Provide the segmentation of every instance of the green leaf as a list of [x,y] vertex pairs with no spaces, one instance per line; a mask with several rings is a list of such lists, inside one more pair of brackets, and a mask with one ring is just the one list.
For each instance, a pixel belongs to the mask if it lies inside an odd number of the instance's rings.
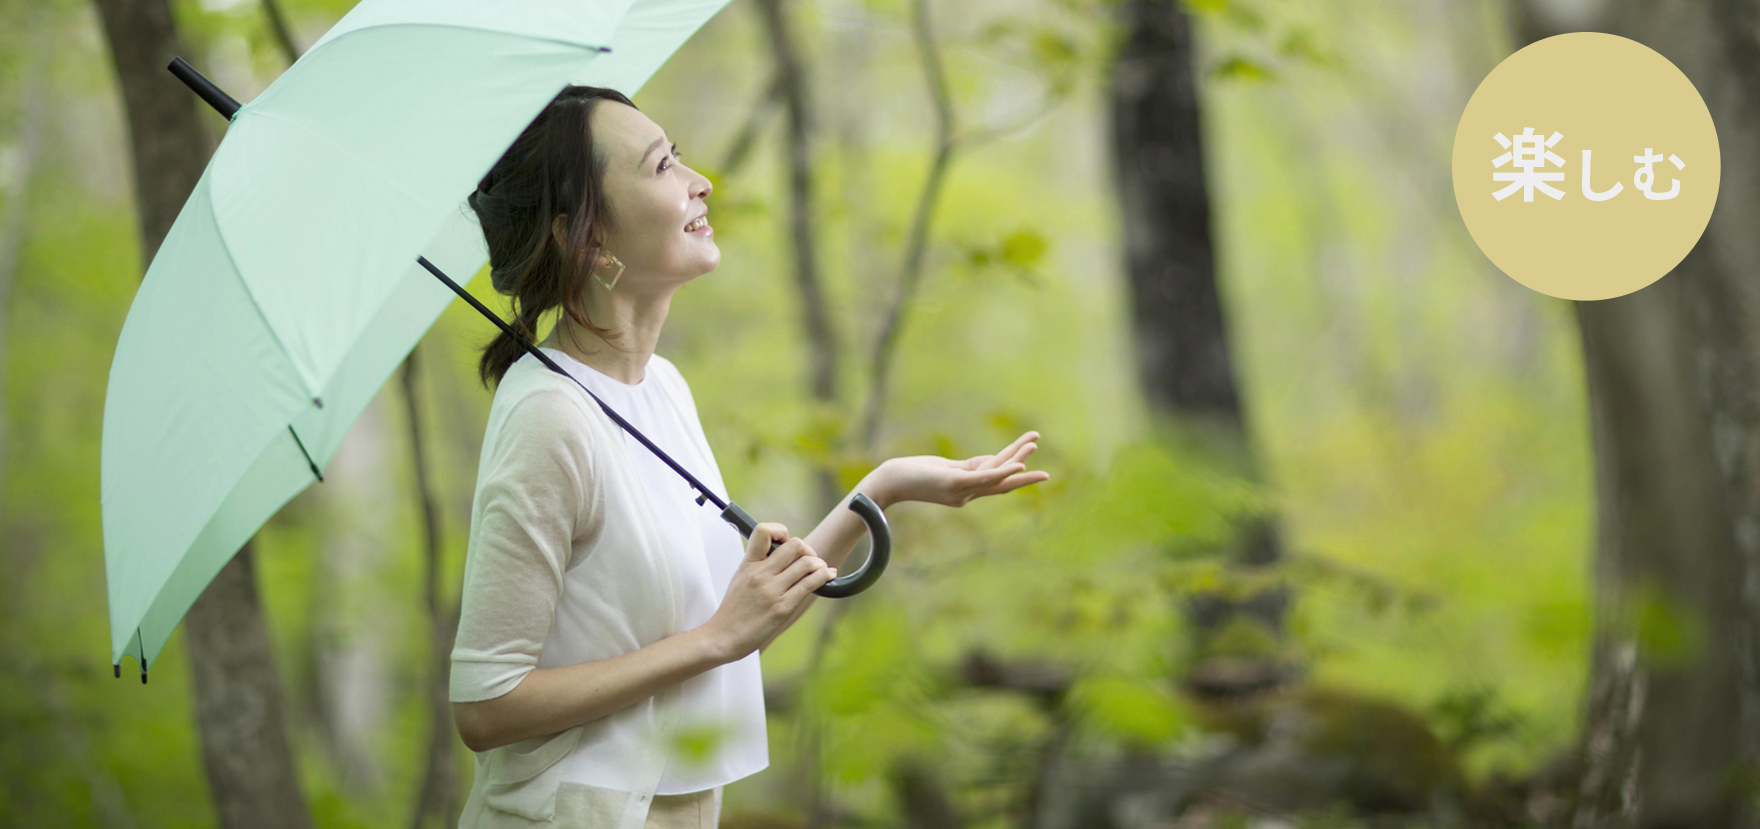
[[1018,267],[1029,267],[1037,263],[1048,248],[1048,244],[1044,236],[1031,229],[1022,229],[1011,234],[1002,242],[1001,255],[1003,260]]
[[1275,78],[1275,72],[1268,67],[1241,56],[1232,56],[1221,61],[1212,67],[1209,74],[1213,78],[1220,80],[1236,80],[1252,82],[1268,81]]
[[713,724],[697,724],[689,727],[679,727],[673,738],[673,756],[682,759],[688,764],[699,764],[714,756],[719,746],[730,736],[729,729],[725,726]]
[[1076,60],[1078,51],[1074,41],[1057,31],[1048,29],[1037,32],[1031,43],[1033,57],[1047,67],[1053,68],[1067,66]]

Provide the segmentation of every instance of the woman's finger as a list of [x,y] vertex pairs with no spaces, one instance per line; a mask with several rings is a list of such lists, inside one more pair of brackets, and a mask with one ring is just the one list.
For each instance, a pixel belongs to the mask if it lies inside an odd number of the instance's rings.
[[778,577],[784,585],[791,585],[815,570],[828,568],[828,566],[823,560],[815,554],[802,552],[804,553],[797,558],[786,568],[779,573]]
[[955,483],[958,494],[965,494],[972,491],[985,489],[1005,479],[1008,475],[1022,472],[1026,467],[1019,462],[987,469],[975,470],[958,476]]
[[1042,470],[1037,470],[1030,472],[1023,472],[1012,475],[997,484],[989,491],[983,494],[1002,494],[1029,484],[1041,482],[1049,479],[1049,473]]
[[1029,484],[1035,483],[1049,479],[1049,473],[1043,470],[1026,471],[1022,466],[1003,478],[980,487],[978,492],[974,493],[973,497],[1005,493]]
[[828,567],[815,573],[806,575],[793,583],[784,593],[782,599],[784,606],[794,609],[809,598],[806,594],[816,591],[837,576],[835,568]]
[[765,561],[765,565],[770,573],[780,573],[800,559],[810,554],[810,550],[806,546],[804,539],[800,537],[791,537],[770,553]]
[[1029,431],[1024,433],[999,452],[992,456],[989,465],[1001,464],[1014,459],[1021,446],[1036,438],[1036,432]]

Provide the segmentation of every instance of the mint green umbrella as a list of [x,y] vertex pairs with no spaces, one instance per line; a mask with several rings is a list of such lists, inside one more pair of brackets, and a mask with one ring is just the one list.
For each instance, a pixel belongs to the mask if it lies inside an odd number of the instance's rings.
[[231,125],[145,275],[119,337],[109,379],[102,436],[101,496],[113,657],[118,677],[124,654],[138,658],[143,676],[193,602],[221,568],[276,510],[320,476],[351,424],[455,294],[426,267],[469,279],[488,260],[484,240],[463,197],[566,83],[611,87],[630,95],[727,0],[523,0],[514,4],[460,0],[363,0],[264,92],[231,115]]

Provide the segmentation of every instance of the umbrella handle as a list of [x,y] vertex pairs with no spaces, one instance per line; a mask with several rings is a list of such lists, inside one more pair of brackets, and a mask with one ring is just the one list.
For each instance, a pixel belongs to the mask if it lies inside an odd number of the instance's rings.
[[[871,549],[863,565],[854,572],[839,576],[813,592],[832,599],[852,596],[870,587],[880,576],[889,562],[891,543],[889,526],[881,508],[866,494],[857,492],[849,502],[848,508],[860,515],[867,526],[871,541]],[[755,520],[735,503],[730,502],[720,516],[738,529],[743,536],[749,539],[756,526]],[[772,552],[780,543],[773,541],[770,548]]]

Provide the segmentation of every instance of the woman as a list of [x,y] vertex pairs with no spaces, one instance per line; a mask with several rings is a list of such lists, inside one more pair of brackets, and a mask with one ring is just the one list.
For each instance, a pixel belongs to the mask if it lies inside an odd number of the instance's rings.
[[[1028,431],[999,454],[960,462],[929,456],[890,459],[874,470],[804,539],[774,522],[759,523],[748,543],[713,510],[697,504],[689,484],[611,420],[573,381],[553,373],[503,333],[486,347],[479,366],[483,381],[496,384],[481,455],[450,690],[457,729],[475,755],[476,776],[459,826],[715,827],[724,785],[768,766],[758,653],[804,612],[866,530],[847,503],[859,491],[881,506],[917,499],[952,505],[1048,479],[1048,473],[1024,471],[1038,434]],[[469,198],[487,239],[495,288],[513,298],[515,327],[531,337],[546,311],[563,309],[541,348],[639,430],[717,492],[726,492],[685,380],[654,348],[674,291],[720,264],[707,217],[710,181],[683,164],[662,130],[615,90],[573,86],[564,89],[521,134]],[[716,736],[706,757],[668,750],[682,735],[709,730]]]

